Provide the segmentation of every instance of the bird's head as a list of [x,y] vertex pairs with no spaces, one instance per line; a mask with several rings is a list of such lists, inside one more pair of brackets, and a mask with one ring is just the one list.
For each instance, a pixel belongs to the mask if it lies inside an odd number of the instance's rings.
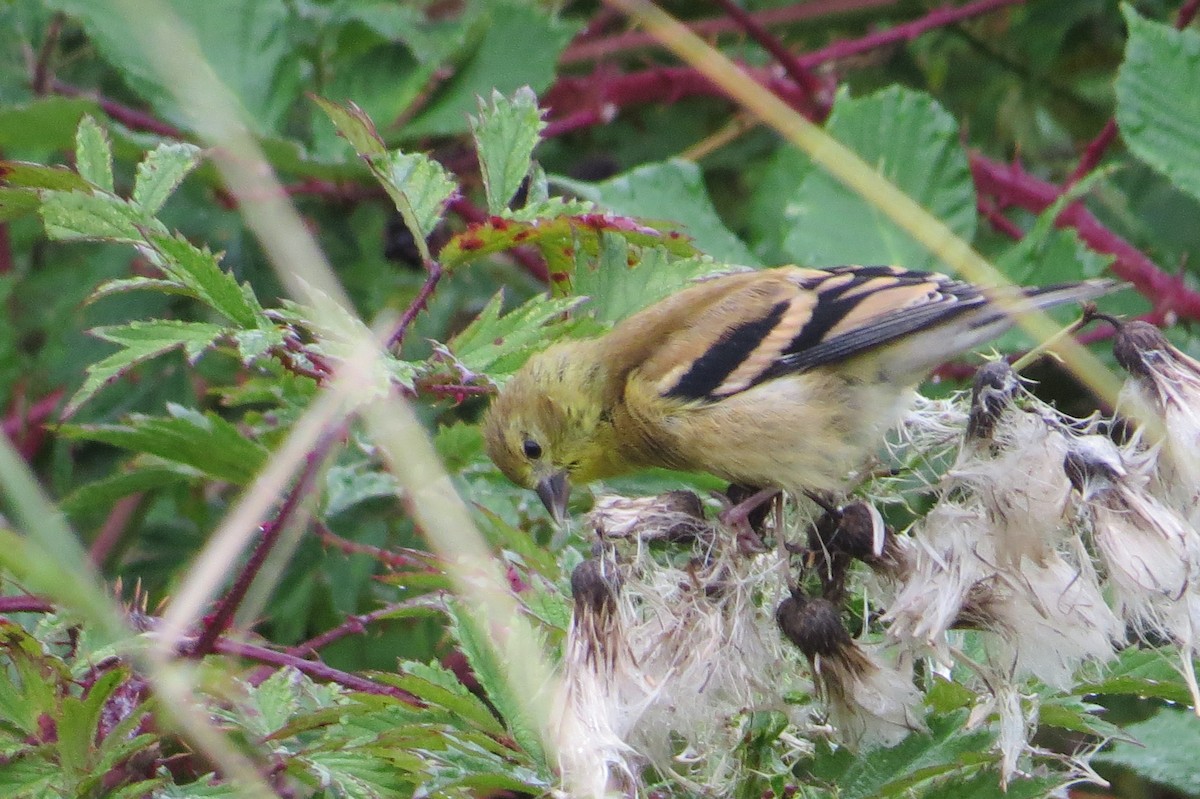
[[620,471],[609,421],[605,418],[603,398],[604,382],[602,363],[591,354],[588,342],[568,342],[554,346],[530,359],[509,381],[487,411],[482,427],[487,452],[499,469],[517,485],[535,490],[556,521],[565,517],[571,481],[585,482]]

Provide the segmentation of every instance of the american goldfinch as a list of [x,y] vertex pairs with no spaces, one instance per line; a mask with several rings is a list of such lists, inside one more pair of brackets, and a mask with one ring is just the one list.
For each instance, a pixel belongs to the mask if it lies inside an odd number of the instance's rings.
[[1090,299],[1114,289],[1113,281],[1099,280],[1007,292],[1003,311],[991,301],[999,295],[945,276],[888,266],[844,266],[823,270],[787,267],[727,274],[699,282],[631,316],[600,337],[559,343],[532,357],[508,382],[487,412],[482,428],[487,451],[500,470],[516,484],[536,490],[551,514],[563,518],[571,481],[587,482],[653,466],[709,473],[743,486],[824,492],[844,490],[903,413],[917,384],[939,363],[992,339],[1012,324],[1008,313]]

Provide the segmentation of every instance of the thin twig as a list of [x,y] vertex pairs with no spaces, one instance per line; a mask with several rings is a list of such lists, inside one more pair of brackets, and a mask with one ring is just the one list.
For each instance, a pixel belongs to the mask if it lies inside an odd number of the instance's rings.
[[45,37],[33,67],[33,72],[31,78],[31,88],[34,94],[40,96],[44,95],[50,90],[51,70],[51,64],[61,33],[65,18],[63,13],[59,12],[54,14],[47,26]]
[[318,524],[316,530],[319,540],[327,546],[331,546],[346,554],[359,554],[366,555],[391,568],[400,569],[411,569],[416,567],[429,572],[438,571],[430,562],[434,556],[429,553],[408,549],[398,552],[352,541],[336,534],[324,524]]

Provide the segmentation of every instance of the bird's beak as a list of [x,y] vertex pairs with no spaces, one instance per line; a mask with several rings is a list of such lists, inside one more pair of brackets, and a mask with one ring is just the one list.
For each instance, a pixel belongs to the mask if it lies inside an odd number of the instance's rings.
[[565,519],[570,490],[567,471],[559,471],[542,479],[536,484],[535,491],[556,522],[560,522]]

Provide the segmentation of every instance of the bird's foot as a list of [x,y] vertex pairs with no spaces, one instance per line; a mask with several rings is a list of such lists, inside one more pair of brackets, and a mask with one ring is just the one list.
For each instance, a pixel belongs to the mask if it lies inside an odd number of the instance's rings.
[[771,488],[754,491],[744,486],[731,485],[727,494],[728,500],[734,503],[719,514],[719,522],[736,532],[739,551],[748,555],[765,552],[767,548],[762,540],[761,534],[766,517],[773,501],[783,493],[778,489]]

